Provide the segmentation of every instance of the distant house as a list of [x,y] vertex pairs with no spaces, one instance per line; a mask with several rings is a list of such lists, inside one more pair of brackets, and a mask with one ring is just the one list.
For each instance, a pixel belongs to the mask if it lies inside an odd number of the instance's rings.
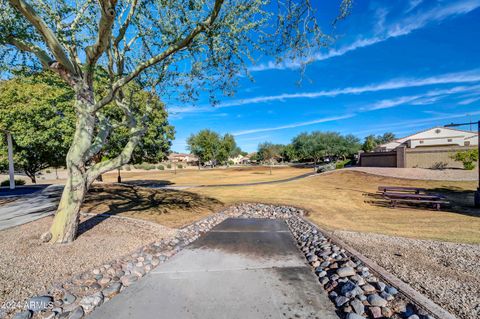
[[377,146],[373,152],[360,154],[359,166],[366,166],[393,167],[409,167],[432,168],[440,165],[452,168],[462,168],[461,164],[451,159],[451,155],[459,151],[471,149],[475,149],[478,145],[478,133],[470,131],[441,127],[436,127],[426,130]]
[[233,162],[233,165],[239,165],[243,164],[242,161],[242,159],[245,157],[241,155],[236,155],[238,156],[229,158],[229,162]]
[[375,150],[379,152],[384,151],[390,151],[402,146],[409,148],[426,147],[432,147],[469,146],[473,146],[478,145],[478,136],[476,132],[455,129],[442,127],[436,127],[413,134],[376,147]]
[[231,158],[229,158],[229,161],[233,162],[235,166],[236,165],[247,165],[252,163],[251,158],[255,153],[251,153],[244,156],[243,155],[239,155],[235,157]]
[[168,156],[168,160],[173,163],[184,163],[192,165],[194,165],[198,162],[198,158],[195,155],[182,153],[172,153]]

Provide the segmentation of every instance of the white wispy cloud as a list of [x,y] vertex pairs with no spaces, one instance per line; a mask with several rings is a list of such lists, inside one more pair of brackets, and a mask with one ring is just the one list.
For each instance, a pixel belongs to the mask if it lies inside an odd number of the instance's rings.
[[[380,25],[384,26],[384,30],[375,30],[374,36],[360,38],[349,44],[338,49],[331,49],[325,53],[317,53],[302,61],[286,61],[278,63],[272,61],[254,66],[250,67],[248,71],[255,72],[270,70],[296,69],[307,63],[326,60],[335,57],[341,56],[349,52],[385,41],[389,39],[407,35],[416,30],[419,30],[432,23],[440,22],[452,17],[466,14],[480,7],[480,0],[464,0],[460,1],[451,1],[447,4],[442,6],[437,6],[426,11],[408,15],[400,19],[396,22],[385,26],[385,22],[379,24],[377,20],[376,27]],[[385,19],[385,15],[379,15],[379,19]]]
[[407,13],[413,10],[423,3],[425,1],[423,0],[410,0],[407,7],[406,11]]
[[279,126],[264,128],[260,128],[245,130],[240,131],[232,133],[234,136],[238,136],[256,133],[273,131],[287,129],[300,127],[307,126],[315,124],[330,122],[335,121],[351,118],[355,116],[355,114],[347,114],[343,115],[332,117],[321,118],[309,121],[293,123]]
[[423,78],[405,78],[393,79],[385,82],[363,86],[355,87],[349,87],[330,90],[324,90],[312,92],[290,93],[285,93],[277,95],[261,96],[251,98],[234,100],[222,103],[218,105],[219,108],[245,105],[271,102],[276,101],[285,101],[294,99],[307,98],[312,99],[322,97],[332,97],[349,94],[358,94],[381,91],[408,88],[444,84],[467,83],[480,82],[480,68],[462,72],[450,73]]
[[478,98],[472,98],[463,100],[457,103],[460,105],[468,105],[473,103],[477,101],[480,101],[480,97],[476,97]]
[[385,109],[407,104],[418,105],[425,105],[432,104],[440,100],[453,94],[456,94],[468,92],[473,92],[480,93],[480,85],[474,85],[470,86],[457,86],[452,88],[431,90],[421,94],[406,96],[394,97],[396,98],[381,100],[370,105],[360,108],[360,111],[372,111],[381,109]]
[[475,112],[463,113],[452,113],[433,117],[425,118],[427,119],[408,120],[387,124],[389,125],[371,126],[370,125],[369,129],[356,131],[351,133],[356,135],[369,134],[394,130],[398,128],[417,128],[433,123],[438,123],[443,121],[464,118],[468,116],[473,116],[480,115],[480,110]]
[[[296,99],[313,99],[321,97],[335,97],[340,95],[357,94],[382,91],[434,85],[441,85],[480,82],[480,69],[474,69],[465,71],[442,74],[423,78],[398,78],[379,83],[362,86],[341,88],[330,90],[324,90],[311,92],[289,93],[284,93],[276,95],[264,96],[259,96],[250,98],[233,100],[221,103],[214,107],[209,105],[189,106],[172,106],[167,108],[170,114],[195,113],[204,112],[212,112],[221,108],[238,106],[279,101],[284,101]],[[451,94],[455,93],[451,88],[447,91],[443,90],[436,92],[432,91],[426,96],[431,96],[443,94]],[[390,102],[393,106],[406,103],[399,98]],[[411,101],[425,96],[420,95],[411,97]],[[386,100],[384,106],[378,105],[378,109],[388,107]],[[407,97],[402,97],[407,100]],[[461,87],[456,89],[463,89]]]

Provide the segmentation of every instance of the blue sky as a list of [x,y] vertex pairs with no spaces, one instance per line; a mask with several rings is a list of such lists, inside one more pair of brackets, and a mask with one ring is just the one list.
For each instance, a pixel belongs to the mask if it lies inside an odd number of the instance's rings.
[[[402,0],[378,1],[356,0],[351,15],[332,32],[336,39],[332,46],[314,55],[300,84],[301,75],[295,63],[276,64],[268,60],[262,60],[249,68],[255,80],[241,79],[237,94],[233,97],[220,99],[220,106],[212,107],[200,100],[195,106],[189,104],[170,106],[170,121],[176,128],[177,133],[172,149],[181,152],[185,151],[185,141],[188,136],[204,128],[208,128],[223,133],[232,133],[243,150],[254,151],[260,142],[287,143],[296,135],[304,131],[328,130],[354,134],[360,138],[370,134],[381,134],[387,131],[393,132],[398,136],[404,136],[426,128],[456,122],[480,119],[480,0]],[[319,9],[326,22],[330,23],[336,12],[335,1],[322,0]]]

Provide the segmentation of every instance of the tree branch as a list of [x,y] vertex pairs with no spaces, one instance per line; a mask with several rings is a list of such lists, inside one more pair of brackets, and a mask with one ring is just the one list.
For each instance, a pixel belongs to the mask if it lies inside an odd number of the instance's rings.
[[99,115],[99,130],[92,143],[92,144],[85,154],[84,156],[85,162],[87,161],[95,155],[100,152],[100,151],[104,145],[111,131],[112,127],[112,126],[107,117],[103,115]]
[[98,27],[98,35],[95,44],[86,48],[87,64],[87,80],[90,81],[93,75],[94,70],[94,66],[99,58],[104,53],[108,46],[115,18],[115,7],[118,0],[98,0],[101,8],[101,16]]
[[47,25],[44,21],[26,1],[22,0],[9,0],[10,4],[20,12],[36,29],[39,32],[49,48],[56,59],[61,65],[73,75],[77,75],[76,74],[74,67],[72,63],[67,56],[64,48],[61,44],[58,39],[53,32]]
[[139,64],[132,72],[118,80],[114,83],[109,93],[103,99],[96,103],[95,108],[97,110],[110,103],[119,89],[131,81],[139,75],[146,69],[164,60],[173,54],[187,47],[195,37],[209,28],[215,21],[218,16],[224,0],[216,0],[213,8],[209,16],[203,21],[197,24],[197,26],[185,37],[177,41],[161,53]]
[[138,0],[133,0],[128,14],[122,26],[120,27],[118,35],[116,36],[114,41],[114,45],[117,46],[124,37],[127,30],[134,15],[136,7],[137,7]]
[[48,54],[43,50],[37,46],[33,44],[27,42],[20,39],[15,38],[12,36],[8,36],[7,39],[8,43],[18,48],[19,50],[32,53],[39,59],[42,65],[45,69],[49,69],[51,64],[54,62]]

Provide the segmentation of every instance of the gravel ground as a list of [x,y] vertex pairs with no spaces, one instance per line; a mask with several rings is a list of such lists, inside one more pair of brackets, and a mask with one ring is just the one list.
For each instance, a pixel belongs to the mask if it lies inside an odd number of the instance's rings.
[[33,222],[5,230],[0,232],[0,306],[5,302],[22,302],[27,298],[43,292],[54,283],[61,282],[75,274],[91,269],[128,254],[139,247],[160,239],[175,235],[175,230],[146,222],[115,218],[113,217],[105,219],[88,217],[81,217],[80,236],[72,244],[58,245],[52,245],[39,242],[39,238],[49,227],[53,217],[47,217]]
[[435,241],[411,239],[367,233],[361,233],[342,231],[334,231],[336,235],[357,250],[394,274],[420,292],[424,294],[459,318],[470,319],[476,319],[480,317],[480,269],[479,265],[480,257],[480,245],[469,245]]
[[478,172],[476,169],[470,171],[458,169],[453,169],[437,170],[418,168],[401,168],[379,167],[354,167],[346,169],[351,170],[359,171],[371,174],[385,176],[389,177],[409,179],[430,180],[453,181],[473,181],[478,180]]

